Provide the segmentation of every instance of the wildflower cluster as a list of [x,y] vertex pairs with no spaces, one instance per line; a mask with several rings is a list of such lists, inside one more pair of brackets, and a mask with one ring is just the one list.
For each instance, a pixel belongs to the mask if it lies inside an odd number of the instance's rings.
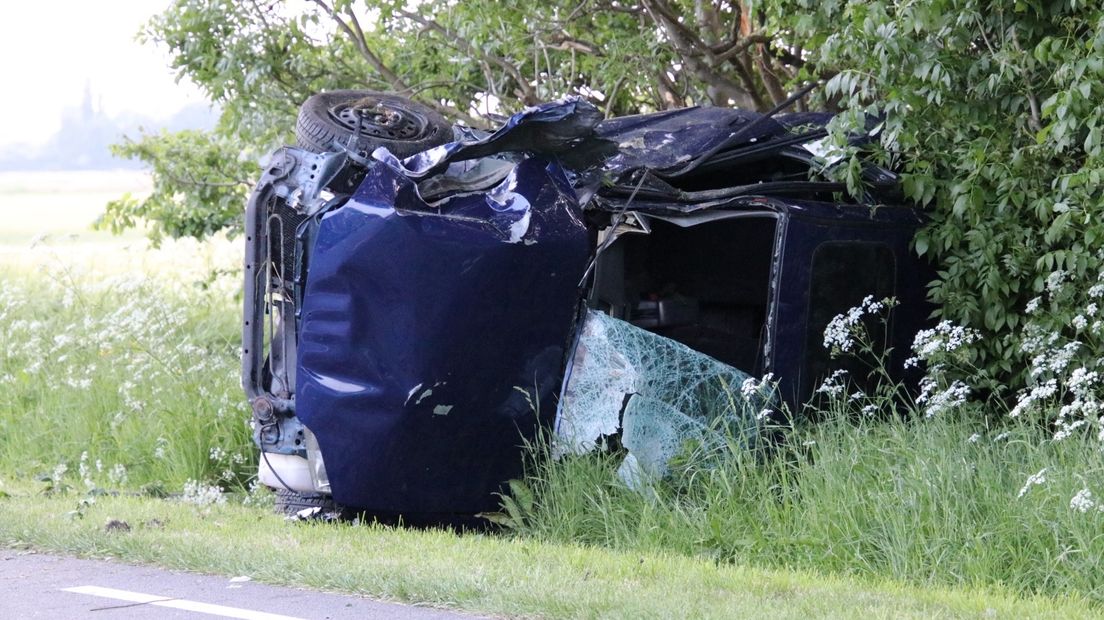
[[766,373],[762,378],[758,379],[751,377],[746,378],[742,383],[740,389],[741,395],[744,401],[753,404],[758,407],[759,411],[756,415],[756,421],[762,422],[770,418],[774,411],[772,407],[777,402],[777,382],[774,378],[773,373]]
[[874,324],[888,325],[889,312],[898,304],[894,298],[875,300],[873,296],[866,296],[859,305],[833,318],[824,331],[824,346],[830,350],[833,358],[846,357],[851,363],[848,368],[839,368],[823,379],[815,390],[814,407],[833,411],[850,416],[873,417],[880,412],[891,410],[902,386],[892,379],[887,367],[887,351],[881,349],[869,327]]
[[[839,368],[823,380],[814,392],[827,400],[829,407],[868,417],[893,410],[898,404],[910,401],[909,393],[890,370],[887,350],[879,350],[866,324],[873,322],[888,323],[888,313],[898,304],[892,297],[878,301],[868,295],[859,305],[833,318],[824,333],[824,345],[836,356],[844,355],[865,360],[868,371],[866,377],[852,377],[852,371]],[[978,340],[977,332],[944,320],[933,328],[920,331],[915,337],[912,347],[913,356],[904,362],[905,369],[925,366],[926,373],[920,382],[920,392],[915,401],[916,408],[922,411],[926,418],[948,413],[965,405],[971,393],[970,387],[962,381],[949,377],[963,374],[961,369],[969,363],[968,346]],[[865,391],[855,386],[868,384]]]
[[[1104,359],[1100,356],[1104,333],[1104,319],[1101,315],[1099,305],[1104,297],[1104,272],[1088,286],[1077,286],[1066,271],[1055,271],[1046,279],[1042,294],[1028,302],[1025,312],[1029,317],[1020,340],[1020,352],[1030,360],[1027,371],[1028,386],[1020,391],[1010,414],[1014,418],[1024,417],[1050,423],[1054,441],[1062,441],[1075,434],[1093,430],[1100,441],[1104,441],[1104,403],[1101,399],[1104,374]],[[1061,321],[1065,328],[1054,328],[1056,321]]]
[[201,507],[225,503],[225,497],[219,487],[214,485],[210,485],[190,479],[185,482],[182,493],[180,497],[181,502],[195,505]]
[[871,339],[864,319],[871,318],[881,318],[883,313],[896,305],[896,300],[891,298],[877,300],[871,295],[867,295],[859,305],[850,309],[845,313],[835,316],[829,323],[824,333],[824,347],[832,351],[833,355],[857,353],[863,343],[868,343]]
[[1083,488],[1071,498],[1069,505],[1070,509],[1081,513],[1087,513],[1093,511],[1104,512],[1104,505],[1093,499],[1093,495],[1088,488]]
[[237,380],[240,352],[236,337],[233,291],[226,277],[204,288],[134,273],[106,276],[58,263],[47,265],[35,279],[6,278],[0,286],[0,333],[5,333],[5,347],[0,350],[0,409],[8,412],[5,427],[9,449],[0,458],[23,469],[29,466],[44,469],[52,485],[91,489],[174,482],[199,474],[230,487],[242,487],[255,463],[243,400]]
[[906,367],[915,367],[924,362],[930,367],[937,363],[945,363],[950,360],[964,361],[964,355],[967,351],[966,347],[979,339],[978,333],[974,330],[943,320],[933,328],[919,331],[914,338],[912,348],[914,355],[904,362]]

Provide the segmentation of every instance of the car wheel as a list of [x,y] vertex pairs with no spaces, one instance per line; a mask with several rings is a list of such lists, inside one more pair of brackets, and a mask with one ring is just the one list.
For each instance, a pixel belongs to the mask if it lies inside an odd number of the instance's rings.
[[351,149],[363,158],[380,146],[386,147],[396,157],[403,158],[453,140],[451,126],[441,115],[429,107],[395,95],[363,90],[336,90],[317,94],[309,98],[300,108],[296,128],[296,137],[300,147],[316,153],[335,151],[352,144]]
[[308,520],[316,518],[328,519],[339,518],[342,513],[341,507],[335,503],[331,495],[313,493],[309,494],[301,493],[287,489],[277,489],[274,510],[278,514]]

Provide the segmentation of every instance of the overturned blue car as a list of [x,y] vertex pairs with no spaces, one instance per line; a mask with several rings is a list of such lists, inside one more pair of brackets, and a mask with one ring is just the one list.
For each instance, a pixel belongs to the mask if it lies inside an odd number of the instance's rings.
[[[766,416],[784,402],[794,411],[830,368],[822,334],[830,319],[868,297],[896,297],[902,302],[888,326],[886,345],[899,352],[925,320],[924,287],[929,273],[908,247],[922,217],[911,207],[897,206],[896,175],[873,165],[863,168],[869,193],[859,202],[848,198],[844,186],[826,177],[819,149],[830,115],[697,107],[607,120],[584,100],[568,99],[526,109],[491,133],[450,125],[426,107],[390,94],[335,90],[307,100],[297,123],[298,145],[272,152],[247,207],[242,381],[252,408],[255,439],[261,451],[259,479],[280,492],[280,508],[289,512],[335,506],[374,514],[445,519],[495,510],[506,482],[522,473],[526,444],[546,431],[556,455],[591,450],[615,436],[626,455],[621,474],[630,485],[664,473],[667,462],[689,438],[706,443],[719,433],[755,440]],[[773,376],[771,393],[757,392],[755,377]]]

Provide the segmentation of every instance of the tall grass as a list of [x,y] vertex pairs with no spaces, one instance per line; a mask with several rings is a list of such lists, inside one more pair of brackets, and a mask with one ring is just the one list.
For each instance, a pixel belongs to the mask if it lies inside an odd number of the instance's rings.
[[0,471],[22,476],[41,476],[53,485],[95,488],[134,488],[152,484],[179,491],[186,480],[218,481],[225,487],[241,486],[255,462],[239,380],[237,310],[232,293],[238,282],[193,281],[175,274],[95,276],[58,261],[36,275],[8,269],[3,275],[0,297],[0,333],[5,334],[0,359]]
[[[1050,443],[1045,435],[1024,425],[996,432],[958,419],[859,421],[838,417],[796,433],[786,445],[761,454],[732,452],[719,467],[689,468],[640,492],[626,488],[616,475],[616,456],[590,455],[559,460],[540,459],[512,505],[518,535],[635,550],[672,550],[728,563],[801,568],[901,579],[924,584],[1001,584],[1021,593],[1080,594],[1104,601],[1104,577],[1099,570],[1104,552],[1104,512],[1071,510],[1069,497],[1104,474],[1104,454],[1090,442]],[[1020,495],[1027,478],[1045,468],[1043,483],[1031,485]]]

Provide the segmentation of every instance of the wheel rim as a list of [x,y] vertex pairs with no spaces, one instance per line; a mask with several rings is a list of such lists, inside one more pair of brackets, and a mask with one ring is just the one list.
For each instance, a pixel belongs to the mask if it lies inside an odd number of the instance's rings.
[[354,101],[341,103],[330,108],[329,113],[335,122],[350,132],[355,132],[359,128],[359,137],[373,137],[394,140],[414,140],[423,137],[429,124],[427,119],[422,115],[410,110],[392,105],[385,101],[369,97]]

